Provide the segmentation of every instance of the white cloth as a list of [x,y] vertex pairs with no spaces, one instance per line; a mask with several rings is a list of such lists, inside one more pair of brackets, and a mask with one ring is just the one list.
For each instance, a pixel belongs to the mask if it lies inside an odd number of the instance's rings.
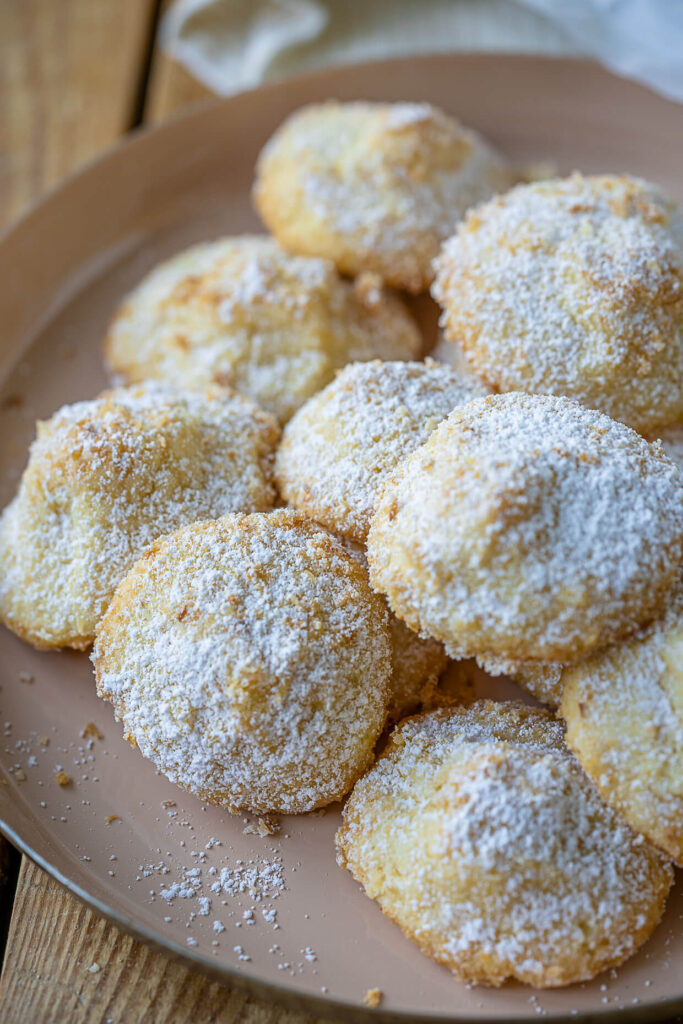
[[160,40],[167,53],[213,91],[223,96],[299,72],[339,64],[411,54],[459,51],[515,52],[592,55],[621,74],[640,80],[670,97],[683,101],[683,0],[176,0],[163,19]]

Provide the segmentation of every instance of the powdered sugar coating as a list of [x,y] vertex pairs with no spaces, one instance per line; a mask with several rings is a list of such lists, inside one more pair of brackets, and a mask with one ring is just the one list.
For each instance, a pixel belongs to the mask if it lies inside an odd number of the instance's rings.
[[420,353],[421,340],[417,326],[397,298],[386,293],[376,280],[361,279],[354,285],[341,279],[330,261],[289,255],[273,240],[255,235],[220,239],[192,247],[155,268],[125,300],[111,324],[105,344],[105,357],[111,371],[128,381],[158,379],[181,386],[200,386],[213,382],[238,388],[284,423],[301,404],[330,381],[335,371],[350,361],[377,358],[413,358]]
[[338,103],[334,101],[305,107],[292,114],[272,136],[259,157],[254,195],[256,207],[269,229],[290,251],[331,258],[343,273],[377,272],[387,283],[415,292],[425,289],[433,278],[432,263],[440,247],[469,207],[510,186],[512,178],[503,161],[480,136],[429,104]]
[[678,583],[665,615],[644,633],[626,643],[611,647],[582,663],[566,669],[562,676],[563,695],[561,713],[567,722],[567,742],[607,802],[635,828],[683,865],[683,583]]
[[520,186],[472,212],[441,252],[433,295],[444,308],[443,322],[447,335],[460,344],[476,372],[498,391],[518,390],[566,395],[603,411],[643,432],[683,420],[683,217],[679,208],[650,183],[625,176],[575,176]]
[[340,799],[372,760],[373,747],[385,723],[390,671],[390,647],[383,601],[370,590],[364,572],[333,537],[295,512],[280,510],[270,514],[234,515],[190,526],[156,541],[123,581],[98,629],[93,654],[99,695],[111,701],[127,738],[171,780],[205,800],[236,810],[299,813]]
[[38,647],[88,647],[97,624],[120,581],[151,540],[186,523],[232,511],[259,511],[271,508],[275,494],[272,477],[273,454],[279,438],[277,422],[246,397],[215,385],[190,394],[154,383],[106,392],[96,399],[62,407],[49,421],[40,422],[18,493],[0,518],[0,616],[7,626]]
[[276,478],[280,492],[288,503],[335,531],[359,543],[365,542],[377,491],[385,475],[396,467],[404,457],[425,442],[435,428],[454,408],[486,393],[484,386],[468,380],[442,365],[428,359],[424,362],[374,362],[351,364],[340,371],[335,380],[306,403],[286,426],[276,459]]
[[517,661],[574,661],[644,625],[663,609],[683,555],[683,484],[679,473],[658,445],[651,445],[628,427],[565,398],[510,393],[476,400],[454,411],[422,446],[385,479],[367,539],[371,584],[388,596],[391,608],[414,629],[442,640],[452,658],[472,656]]
[[466,709],[441,710],[406,720],[395,730],[384,753],[352,791],[337,838],[339,864],[349,869],[366,891],[421,949],[468,982],[498,985],[511,978],[545,988],[586,980],[627,958],[644,942],[660,919],[674,874],[666,858],[636,836],[604,802],[564,745],[561,726],[546,712],[517,705],[480,701]]

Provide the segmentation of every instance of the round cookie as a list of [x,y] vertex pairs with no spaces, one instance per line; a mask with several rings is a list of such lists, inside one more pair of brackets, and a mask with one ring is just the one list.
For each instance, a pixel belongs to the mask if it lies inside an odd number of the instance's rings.
[[0,620],[22,638],[41,648],[68,646],[83,650],[92,642],[94,630],[121,579],[146,546],[159,535],[197,519],[214,517],[227,512],[269,510],[274,502],[272,462],[280,431],[275,420],[243,395],[214,386],[193,393],[181,392],[154,383],[104,392],[99,398],[62,407],[49,421],[40,422],[18,493],[0,518]]
[[377,281],[366,275],[354,284],[341,279],[330,261],[287,255],[273,239],[243,235],[194,246],[155,268],[124,301],[110,326],[105,343],[105,358],[111,373],[128,382],[156,378],[185,388],[214,383],[229,385],[250,396],[284,423],[302,403],[332,380],[335,371],[350,361],[378,358],[410,359],[419,356],[422,343],[418,328],[399,299],[384,292]]
[[93,654],[99,695],[110,701],[128,739],[174,783],[205,800],[233,811],[300,813],[340,799],[372,760],[374,745],[385,723],[390,671],[390,647],[383,601],[370,590],[365,573],[333,537],[297,513],[282,509],[271,514],[229,515],[218,520],[194,524],[155,542],[122,582],[98,628]]
[[680,209],[652,184],[624,176],[575,176],[519,186],[472,212],[441,252],[433,294],[444,308],[442,322],[447,335],[459,344],[478,375],[497,391],[517,390],[564,395],[607,413],[644,433],[683,420],[683,218]]
[[327,102],[302,108],[291,115],[272,136],[258,159],[253,201],[265,224],[284,246],[293,252],[330,258],[344,274],[354,275],[366,271],[374,272],[391,285],[416,293],[428,287],[433,277],[432,263],[442,242],[448,237],[469,207],[510,186],[513,180],[503,161],[479,135],[427,103]]
[[605,801],[617,810],[629,824],[670,855],[679,865],[683,865],[683,582],[677,586],[666,614],[644,633],[626,643],[611,647],[578,665],[567,668],[562,675],[563,694],[560,712],[567,722],[567,741]]
[[276,459],[276,478],[281,495],[291,505],[335,531],[359,543],[365,542],[377,492],[382,480],[405,456],[425,442],[436,427],[455,407],[487,393],[480,383],[463,378],[448,368],[429,359],[424,362],[374,362],[351,364],[340,371],[335,380],[303,406],[286,426]]
[[563,743],[562,728],[547,711],[514,704],[479,701],[467,708],[444,709],[404,721],[393,733],[382,756],[354,788],[343,812],[343,823],[337,834],[338,862],[349,870],[387,915],[426,953],[468,983],[500,985],[510,978],[544,988],[584,981],[628,958],[647,939],[661,918],[673,877],[669,860],[635,834],[601,799]]
[[663,610],[683,555],[683,482],[672,461],[629,428],[565,398],[512,393],[479,399],[453,411],[424,444],[386,478],[375,507],[367,545],[371,585],[388,596],[391,609],[414,630],[441,640],[452,658],[474,656],[488,660],[573,662],[645,624]]
[[[422,638],[395,616],[387,606],[389,632],[391,644],[391,678],[388,720],[396,723],[402,718],[419,710],[434,706],[446,696],[439,689],[439,678],[444,671],[449,661],[442,644],[430,638]],[[364,548],[360,545],[339,535],[341,544],[367,575],[368,569]],[[467,684],[464,680],[462,686],[456,689],[464,694],[470,692]]]

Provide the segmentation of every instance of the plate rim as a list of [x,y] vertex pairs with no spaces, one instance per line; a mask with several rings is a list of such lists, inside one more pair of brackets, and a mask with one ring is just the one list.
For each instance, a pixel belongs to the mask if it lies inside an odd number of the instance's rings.
[[[475,51],[450,52],[436,51],[427,54],[339,64],[268,83],[227,96],[202,98],[175,112],[161,122],[136,126],[80,165],[34,199],[0,230],[0,252],[12,243],[13,236],[66,192],[125,150],[132,150],[213,110],[238,104],[246,97],[272,95],[291,85],[315,88],[332,74],[350,79],[360,69],[375,68],[380,74],[405,65],[506,62],[510,64],[543,66],[588,67],[654,95],[660,101],[674,107],[682,106],[647,86],[603,66],[597,60],[587,57],[517,52]],[[0,811],[0,834],[88,908],[123,931],[179,964],[192,969],[214,981],[236,987],[257,997],[290,1009],[345,1021],[365,1023],[372,1018],[390,1024],[433,1024],[442,1023],[464,1024],[472,1019],[466,1016],[447,1016],[437,1013],[419,1014],[385,1009],[380,1006],[374,1009],[328,996],[294,991],[258,977],[241,973],[238,968],[217,963],[200,953],[183,948],[145,925],[135,921],[91,893],[32,846]],[[599,1008],[571,1013],[549,1011],[543,1016],[556,1024],[593,1020],[602,1022],[661,1021],[683,1012],[683,989],[680,994],[663,1000],[618,1008]],[[539,1017],[535,1014],[520,1017],[483,1016],[475,1018],[478,1024],[534,1024]]]

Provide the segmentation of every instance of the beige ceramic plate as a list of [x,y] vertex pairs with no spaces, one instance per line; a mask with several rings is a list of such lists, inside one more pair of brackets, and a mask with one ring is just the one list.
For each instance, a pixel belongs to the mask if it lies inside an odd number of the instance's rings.
[[[259,837],[242,818],[230,817],[179,792],[124,742],[108,705],[98,703],[86,655],[37,653],[3,630],[0,636],[1,693],[0,815],[5,833],[78,896],[123,927],[214,976],[299,1008],[345,1019],[369,1015],[361,1003],[368,988],[381,988],[385,1000],[375,1016],[427,1019],[531,1020],[543,1012],[556,1019],[578,1014],[663,1017],[682,1010],[683,896],[679,879],[664,922],[648,946],[623,968],[590,984],[544,994],[514,985],[499,991],[466,988],[416,950],[335,863],[333,837],[339,818],[337,807],[323,814],[284,819],[278,835]],[[260,146],[287,112],[305,102],[327,97],[432,100],[484,132],[516,161],[552,160],[562,170],[626,170],[649,177],[681,196],[683,156],[683,109],[585,63],[524,58],[439,57],[339,70],[247,94],[200,110],[132,139],[59,189],[9,232],[0,246],[0,378],[4,380],[0,413],[0,501],[4,504],[14,491],[38,417],[45,417],[62,403],[94,395],[106,383],[100,360],[100,340],[117,301],[155,262],[192,242],[258,227],[248,199],[254,161]],[[61,767],[74,781],[63,789],[53,779]]]

